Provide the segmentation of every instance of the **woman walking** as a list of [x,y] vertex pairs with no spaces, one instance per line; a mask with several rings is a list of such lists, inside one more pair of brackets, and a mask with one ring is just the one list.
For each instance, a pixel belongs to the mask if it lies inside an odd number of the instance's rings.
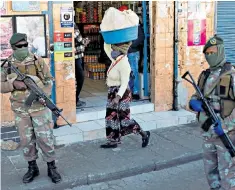
[[104,49],[106,53],[112,62],[107,72],[107,84],[109,88],[108,91],[108,95],[106,109],[106,115],[105,119],[106,125],[106,134],[108,142],[105,144],[101,145],[101,148],[116,148],[120,141],[121,137],[133,133],[142,135],[142,147],[146,147],[149,143],[150,133],[149,131],[143,131],[138,123],[134,119],[130,119],[130,103],[132,99],[131,92],[128,86],[131,69],[128,61],[127,54],[129,48],[132,42],[126,42],[124,43],[109,45],[105,43],[104,45]]

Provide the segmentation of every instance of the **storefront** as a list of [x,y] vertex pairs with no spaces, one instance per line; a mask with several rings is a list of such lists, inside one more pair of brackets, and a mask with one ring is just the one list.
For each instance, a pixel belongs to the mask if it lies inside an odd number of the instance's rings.
[[[1,60],[5,59],[12,53],[11,48],[8,42],[12,34],[16,32],[26,33],[28,37],[30,51],[43,57],[46,62],[51,65],[51,72],[55,79],[51,98],[55,102],[58,107],[63,109],[63,114],[70,122],[74,123],[80,119],[76,119],[75,92],[75,85],[74,58],[73,49],[74,45],[73,34],[73,21],[75,21],[78,25],[83,37],[87,37],[91,40],[90,44],[86,47],[84,59],[85,81],[81,94],[81,98],[85,98],[87,102],[86,106],[76,112],[83,111],[92,107],[104,107],[107,93],[107,88],[105,84],[106,70],[110,63],[104,60],[105,54],[103,48],[103,39],[99,32],[99,26],[105,11],[112,6],[118,8],[122,5],[124,5],[136,12],[140,19],[143,30],[145,34],[145,39],[140,51],[141,57],[139,63],[140,91],[140,98],[150,100],[150,90],[149,71],[150,69],[149,20],[148,2],[65,2],[42,2],[36,1],[34,2],[24,3],[22,7],[18,2],[5,2],[2,6],[1,29],[2,31],[2,42]],[[1,114],[4,122],[13,121],[13,115],[10,109],[10,104],[8,100],[9,94],[2,95],[3,108]],[[63,120],[59,120],[57,125],[64,125]],[[54,45],[54,51],[50,52],[50,45]],[[100,102],[97,98],[95,102],[90,100],[98,97],[101,97]],[[68,21],[64,19],[67,15],[71,15]],[[40,47],[40,50],[35,47]]]
[[103,47],[104,42],[102,36],[99,32],[102,19],[105,12],[109,7],[119,8],[124,5],[133,10],[139,17],[141,24],[143,32],[144,31],[146,38],[142,45],[139,49],[140,50],[139,71],[140,84],[139,85],[141,90],[139,94],[141,100],[150,98],[149,89],[149,78],[148,80],[149,73],[149,57],[150,53],[149,40],[149,21],[148,2],[135,1],[127,2],[116,1],[98,2],[90,1],[92,2],[78,1],[74,1],[75,17],[75,21],[83,37],[83,38],[87,38],[91,41],[85,49],[84,61],[83,65],[85,72],[85,80],[84,85],[82,89],[81,95],[81,99],[86,102],[86,106],[81,108],[84,109],[89,108],[97,106],[104,106],[106,102],[99,101],[91,103],[91,99],[96,97],[102,96],[106,96],[107,92],[107,88],[105,84],[106,72],[111,62],[105,53]]

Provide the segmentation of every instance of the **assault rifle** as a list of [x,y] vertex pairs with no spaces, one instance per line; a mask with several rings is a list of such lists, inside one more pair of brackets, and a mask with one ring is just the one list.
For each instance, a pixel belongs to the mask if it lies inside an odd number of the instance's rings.
[[47,96],[41,88],[35,83],[33,79],[26,75],[21,73],[15,66],[13,66],[9,60],[5,60],[1,65],[1,69],[7,62],[8,64],[8,69],[10,69],[14,71],[17,75],[20,80],[25,83],[25,84],[28,88],[30,92],[30,94],[25,103],[27,107],[28,106],[31,106],[34,100],[36,100],[43,99],[45,102],[45,106],[48,107],[57,118],[60,116],[69,126],[73,126],[61,115],[61,113],[63,110],[64,109],[59,109]]
[[[225,133],[224,132],[221,126],[221,122],[220,119],[213,109],[212,109],[207,100],[202,93],[200,89],[196,84],[191,74],[190,74],[188,70],[182,77],[184,79],[191,84],[192,84],[195,89],[197,93],[197,94],[202,102],[203,106],[203,108],[208,117],[209,117],[205,122],[202,127],[202,129],[207,132],[212,125],[214,130],[221,140],[226,148],[227,148],[232,158],[233,157],[235,156],[235,148],[228,135]],[[185,77],[188,75],[190,75],[189,76],[191,80],[190,80]]]

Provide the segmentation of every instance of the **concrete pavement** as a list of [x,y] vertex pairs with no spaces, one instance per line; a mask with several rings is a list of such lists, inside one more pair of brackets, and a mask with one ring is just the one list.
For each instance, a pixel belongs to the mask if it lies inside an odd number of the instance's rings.
[[24,160],[20,150],[14,151],[2,151],[1,163],[2,185],[2,189],[11,190],[47,190],[72,188],[78,186],[101,182],[109,181],[123,178],[139,174],[153,171],[157,171],[174,166],[201,159],[202,153],[201,149],[202,139],[200,135],[198,124],[190,124],[188,125],[171,127],[163,129],[159,129],[151,131],[151,138],[149,146],[145,148],[141,148],[141,137],[136,135],[131,135],[124,138],[122,143],[117,149],[100,149],[99,145],[105,142],[105,140],[90,141],[72,144],[58,149],[57,154],[58,161],[57,162],[58,169],[61,173],[63,178],[62,182],[58,184],[53,184],[47,176],[47,172],[46,163],[41,160],[43,159],[38,159],[38,163],[40,171],[40,175],[31,183],[26,185],[22,183],[22,177],[27,170],[27,164]]
[[[96,107],[97,111],[88,110],[78,113],[79,115],[77,119],[78,123],[75,124],[71,127],[67,125],[54,130],[53,132],[55,137],[55,143],[58,145],[74,143],[90,140],[96,140],[105,138],[106,133],[105,126],[105,116],[106,112],[105,107],[99,107],[101,108]],[[153,112],[154,106],[152,103],[145,103],[141,104],[140,102],[133,102],[131,108],[131,117],[139,123],[143,130],[153,130],[161,128],[165,128],[174,126],[179,125],[188,124],[196,121],[196,114],[182,109],[178,111],[173,111]],[[102,117],[104,119],[98,119]]]
[[68,190],[208,190],[210,189],[208,185],[204,171],[204,166],[202,160],[196,161],[174,167],[142,174],[121,179],[117,180],[88,185],[76,187],[72,189],[65,189]]

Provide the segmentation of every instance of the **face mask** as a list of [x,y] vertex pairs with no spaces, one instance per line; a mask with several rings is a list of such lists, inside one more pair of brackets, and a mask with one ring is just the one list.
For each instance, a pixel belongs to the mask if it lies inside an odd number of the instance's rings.
[[112,51],[111,53],[111,57],[116,60],[116,58],[122,54],[121,52],[117,51]]
[[215,53],[208,55],[206,53],[205,57],[207,61],[211,68],[212,67],[216,67],[214,66],[218,65],[218,61],[217,63],[218,57],[218,53]]
[[18,48],[14,50],[13,54],[16,59],[20,61],[23,61],[28,55],[29,54],[28,47],[21,47],[23,48]]
[[206,54],[205,53],[205,57],[207,61],[211,68],[215,68],[221,66],[226,62],[225,58],[224,47],[223,45],[218,45],[217,48],[218,46],[218,51],[217,53],[209,54],[210,55]]

